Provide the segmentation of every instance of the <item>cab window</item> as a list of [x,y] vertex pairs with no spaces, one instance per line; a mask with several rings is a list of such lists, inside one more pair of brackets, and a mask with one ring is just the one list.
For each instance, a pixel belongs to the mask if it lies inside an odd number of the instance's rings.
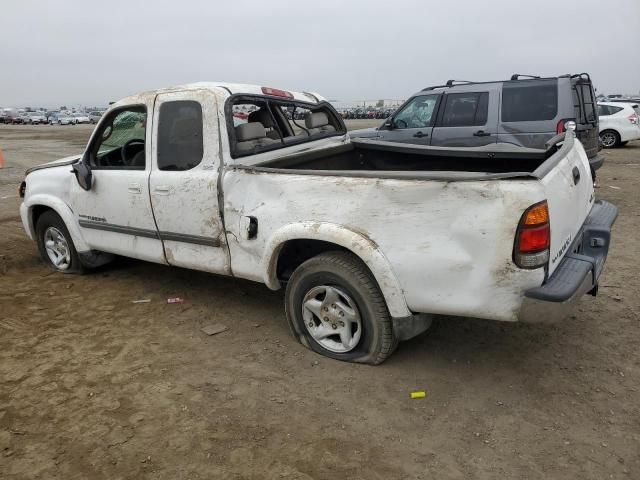
[[158,142],[157,161],[159,170],[176,171],[182,171],[192,169],[201,163],[204,149],[203,142],[203,131],[202,108],[199,102],[188,100],[190,101],[173,101],[164,103],[160,106],[158,129]]
[[145,106],[134,106],[117,110],[111,113],[107,119],[102,123],[90,152],[90,163],[92,168],[117,169],[145,169],[146,110]]
[[422,128],[432,126],[435,119],[434,111],[439,95],[423,95],[415,97],[398,113],[393,117],[393,125],[395,129]]

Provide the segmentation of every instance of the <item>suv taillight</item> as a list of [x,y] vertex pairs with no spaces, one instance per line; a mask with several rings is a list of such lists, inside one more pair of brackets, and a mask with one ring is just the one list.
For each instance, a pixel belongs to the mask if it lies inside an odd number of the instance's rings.
[[518,267],[526,269],[532,269],[544,266],[549,261],[550,231],[549,215],[547,201],[545,200],[529,207],[523,214],[518,225],[515,238],[513,260]]
[[568,122],[575,122],[575,118],[566,118],[568,119],[564,119],[560,120],[557,124],[556,131],[557,135],[566,131],[566,127]]
[[637,125],[638,123],[638,115],[634,113],[628,117],[628,119],[632,124]]

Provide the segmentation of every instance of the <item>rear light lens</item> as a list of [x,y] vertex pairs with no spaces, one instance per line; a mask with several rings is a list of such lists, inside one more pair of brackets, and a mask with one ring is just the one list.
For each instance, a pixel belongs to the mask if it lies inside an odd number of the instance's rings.
[[266,95],[282,97],[292,99],[293,95],[289,92],[283,90],[267,87],[262,87],[261,89],[262,93]]
[[632,115],[628,117],[628,119],[632,124],[637,125],[638,123],[638,115],[636,114],[632,114]]
[[542,267],[549,261],[550,235],[550,229],[548,205],[546,200],[530,207],[524,212],[518,226],[516,233],[513,258],[516,265],[521,268],[530,269]]
[[564,119],[560,120],[557,124],[556,131],[557,134],[561,134],[567,130],[567,125],[569,122],[573,122],[573,126],[575,129],[575,119],[573,118],[566,118],[568,119]]

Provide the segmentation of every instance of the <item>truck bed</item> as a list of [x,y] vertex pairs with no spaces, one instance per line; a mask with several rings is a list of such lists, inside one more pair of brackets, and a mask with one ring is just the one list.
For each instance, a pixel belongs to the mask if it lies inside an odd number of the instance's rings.
[[312,150],[283,157],[255,165],[263,168],[304,171],[344,172],[470,172],[486,174],[498,174],[502,177],[506,174],[520,177],[530,175],[555,152],[555,147],[548,150],[529,149],[505,144],[473,148],[455,148],[412,145],[363,139],[352,139],[350,143],[316,151]]

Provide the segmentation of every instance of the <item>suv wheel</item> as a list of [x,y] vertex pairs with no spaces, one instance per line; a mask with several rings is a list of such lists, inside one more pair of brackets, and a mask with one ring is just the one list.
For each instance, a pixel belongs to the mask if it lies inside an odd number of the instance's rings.
[[42,259],[48,266],[54,270],[65,273],[82,273],[84,269],[69,233],[61,217],[55,212],[50,210],[42,214],[38,219],[36,225],[36,232],[38,248]]
[[393,332],[391,319],[383,296],[372,274],[362,261],[348,252],[326,252],[306,261],[296,269],[287,284],[285,299],[286,316],[293,333],[303,345],[318,353],[337,360],[373,364],[379,364],[392,353],[397,345]]
[[604,148],[614,148],[620,144],[620,138],[619,134],[615,131],[611,130],[606,130],[600,133],[600,139]]

